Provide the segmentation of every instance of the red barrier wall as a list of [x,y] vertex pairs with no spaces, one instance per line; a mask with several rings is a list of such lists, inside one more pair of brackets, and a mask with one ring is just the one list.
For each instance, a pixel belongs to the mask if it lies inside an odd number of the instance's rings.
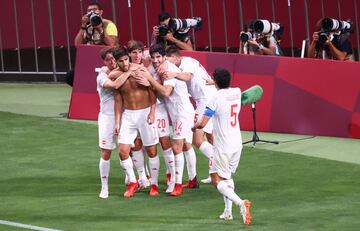
[[[253,56],[219,53],[197,52],[183,52],[184,56],[191,56],[199,60],[211,74],[216,67],[226,68],[233,73],[232,84],[244,90],[253,85],[258,84],[263,87],[264,93],[261,100],[257,102],[257,127],[259,131],[266,131],[329,136],[360,138],[360,79],[359,75],[360,63],[356,62],[325,61],[321,60],[263,56]],[[80,119],[96,120],[99,109],[99,101],[96,90],[96,74],[93,69],[103,65],[98,53],[102,47],[96,46],[80,46],[77,51],[74,83],[69,111],[69,118]],[[250,106],[244,106],[240,118],[242,130],[252,130],[252,116]]]

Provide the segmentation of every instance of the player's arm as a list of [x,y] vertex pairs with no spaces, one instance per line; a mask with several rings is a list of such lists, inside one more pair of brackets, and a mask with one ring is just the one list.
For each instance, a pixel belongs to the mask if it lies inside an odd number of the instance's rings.
[[116,90],[114,93],[115,103],[115,134],[119,134],[121,118],[123,107],[122,97],[119,91]]
[[192,73],[188,72],[171,72],[167,71],[161,76],[165,79],[176,78],[180,80],[186,81],[190,81],[192,79],[193,75]]
[[147,77],[149,82],[150,82],[151,86],[160,94],[167,97],[170,96],[171,93],[173,89],[173,86],[169,85],[165,85],[165,86],[161,84],[154,79],[153,79],[151,75]]
[[206,107],[204,114],[204,116],[203,116],[201,121],[197,122],[192,129],[194,132],[196,129],[200,129],[204,128],[210,119],[215,113],[216,112],[208,107]]
[[149,95],[151,104],[150,112],[148,116],[148,122],[149,124],[153,124],[155,121],[156,104],[156,96],[154,92],[150,87],[148,90],[149,91]]

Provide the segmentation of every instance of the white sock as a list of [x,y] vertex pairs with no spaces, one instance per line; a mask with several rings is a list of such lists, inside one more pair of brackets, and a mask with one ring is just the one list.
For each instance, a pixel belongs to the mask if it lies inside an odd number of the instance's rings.
[[150,173],[148,163],[148,157],[147,152],[145,147],[143,145],[142,150],[144,157],[144,162],[145,174],[146,176],[150,176]]
[[99,170],[101,181],[102,188],[108,188],[108,180],[110,169],[110,160],[105,160],[102,158],[100,158],[99,165]]
[[200,145],[199,149],[209,160],[210,158],[213,154],[213,146],[207,141],[205,141]]
[[136,181],[137,183],[135,175],[133,168],[133,164],[132,160],[129,155],[129,157],[125,160],[120,160],[120,165],[123,169],[129,180],[129,182],[135,183]]
[[184,165],[184,156],[182,152],[176,155],[175,156],[175,183],[178,184],[182,184],[182,180]]
[[186,158],[187,168],[189,180],[193,180],[196,176],[196,156],[195,152],[193,148],[192,148],[187,151],[184,152],[185,160]]
[[243,203],[243,200],[236,194],[234,190],[226,181],[222,180],[218,183],[217,187],[218,191],[223,195],[227,197],[229,199],[234,203],[239,206]]
[[174,182],[175,182],[175,158],[173,153],[172,148],[170,148],[166,150],[163,150],[163,154],[167,170],[167,173],[170,173],[171,177],[171,181]]
[[[228,198],[225,196],[224,195],[225,210],[227,210],[231,212],[232,210],[232,206],[233,202]],[[234,183],[233,179],[228,179],[230,180],[225,180],[226,183],[234,189],[235,189],[234,187]]]
[[160,165],[160,161],[158,156],[154,156],[156,157],[149,157],[149,167],[151,179],[150,178],[151,184],[159,185],[158,184],[158,178]]
[[132,151],[132,160],[135,167],[137,171],[139,178],[142,179],[146,178],[146,175],[144,167],[144,154],[142,150],[141,149],[138,151]]

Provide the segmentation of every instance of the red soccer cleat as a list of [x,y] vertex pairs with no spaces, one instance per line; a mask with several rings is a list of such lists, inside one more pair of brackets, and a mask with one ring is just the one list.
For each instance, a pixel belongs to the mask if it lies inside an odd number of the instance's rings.
[[151,196],[155,196],[159,194],[158,186],[154,184],[151,184],[150,189],[149,195]]
[[199,188],[199,184],[196,177],[192,178],[194,179],[188,181],[188,183],[182,185],[182,188]]
[[175,186],[174,191],[169,194],[172,196],[180,196],[182,193],[182,185],[180,184],[175,184]]
[[124,197],[129,198],[133,196],[134,194],[139,188],[140,187],[138,182],[130,182],[128,185],[127,189],[124,194]]

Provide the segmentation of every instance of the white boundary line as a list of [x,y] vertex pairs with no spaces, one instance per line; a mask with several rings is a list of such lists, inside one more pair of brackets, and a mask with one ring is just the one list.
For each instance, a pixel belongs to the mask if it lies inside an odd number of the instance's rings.
[[36,226],[25,224],[18,223],[9,221],[1,220],[0,219],[0,224],[5,225],[16,227],[18,227],[32,230],[43,231],[60,231],[62,230],[47,228]]

